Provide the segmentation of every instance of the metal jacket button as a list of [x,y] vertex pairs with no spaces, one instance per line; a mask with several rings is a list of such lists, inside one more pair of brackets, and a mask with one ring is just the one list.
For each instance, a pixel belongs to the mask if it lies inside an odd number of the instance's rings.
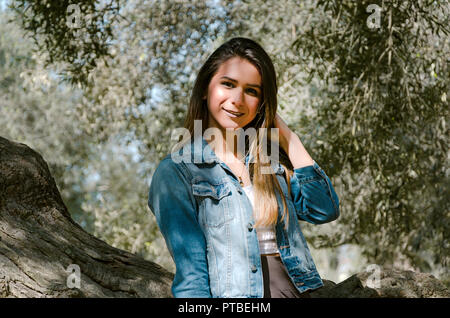
[[253,229],[253,225],[250,223],[248,223],[247,227],[249,232],[251,232]]
[[251,266],[251,271],[254,273],[258,272],[257,271],[257,267],[254,265]]

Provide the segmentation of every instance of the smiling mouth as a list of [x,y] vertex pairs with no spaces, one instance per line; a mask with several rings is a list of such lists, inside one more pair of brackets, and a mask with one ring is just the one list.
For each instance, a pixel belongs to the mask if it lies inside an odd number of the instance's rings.
[[243,115],[245,113],[235,112],[225,109],[222,109],[229,114],[230,114],[235,117],[239,117]]

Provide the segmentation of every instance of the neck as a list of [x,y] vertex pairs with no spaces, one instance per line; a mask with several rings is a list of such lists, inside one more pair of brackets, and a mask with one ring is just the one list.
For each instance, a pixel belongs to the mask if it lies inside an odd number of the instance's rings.
[[244,149],[239,149],[244,147],[240,147],[238,144],[239,137],[243,130],[242,129],[234,130],[230,129],[226,130],[224,129],[220,129],[221,134],[214,134],[213,143],[209,142],[211,147],[218,156],[222,158],[227,158],[223,161],[229,161],[244,160]]

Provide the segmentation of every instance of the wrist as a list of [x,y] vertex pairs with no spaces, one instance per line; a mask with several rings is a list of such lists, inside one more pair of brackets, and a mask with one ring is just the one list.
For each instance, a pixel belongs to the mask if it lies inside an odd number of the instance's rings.
[[300,139],[297,135],[293,133],[289,141],[288,151],[287,153],[294,169],[301,168],[307,166],[313,165],[314,161],[306,150]]

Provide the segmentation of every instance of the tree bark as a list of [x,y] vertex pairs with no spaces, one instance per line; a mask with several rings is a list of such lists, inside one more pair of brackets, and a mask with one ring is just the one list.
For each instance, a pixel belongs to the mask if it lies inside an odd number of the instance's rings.
[[0,297],[171,297],[170,286],[174,275],[156,264],[125,251],[115,248],[86,232],[72,219],[62,199],[46,163],[39,154],[24,144],[16,143],[0,137]]
[[353,275],[338,284],[328,280],[324,280],[324,286],[312,292],[310,297],[317,298],[450,298],[450,291],[443,283],[431,274],[392,268],[384,268],[381,266],[377,266],[378,270],[367,271],[363,271]]

